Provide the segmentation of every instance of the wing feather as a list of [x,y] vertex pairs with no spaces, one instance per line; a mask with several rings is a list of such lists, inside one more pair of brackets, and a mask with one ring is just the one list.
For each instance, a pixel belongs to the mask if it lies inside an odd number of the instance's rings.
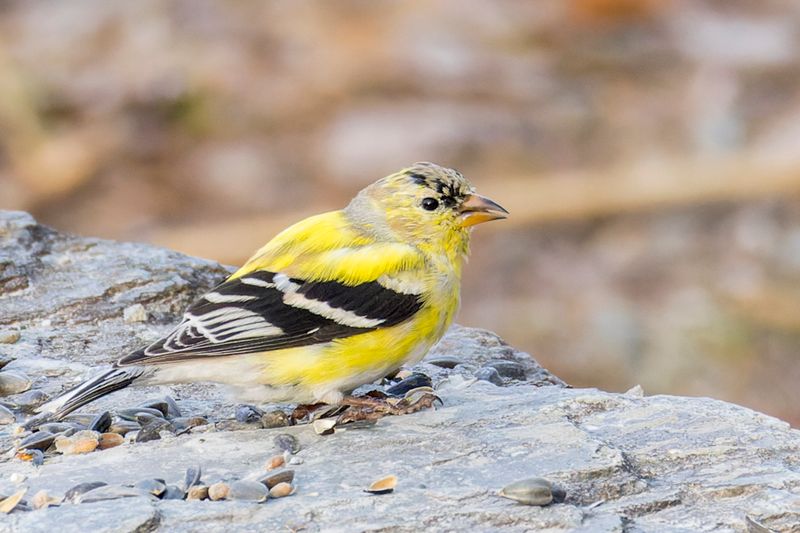
[[306,281],[279,273],[256,270],[237,278],[230,278],[204,296],[186,310],[182,322],[165,337],[143,349],[123,357],[117,362],[118,366],[167,363],[197,358],[245,354],[316,344],[392,326],[409,319],[422,305],[421,294],[397,292],[376,281],[350,285],[334,281]]

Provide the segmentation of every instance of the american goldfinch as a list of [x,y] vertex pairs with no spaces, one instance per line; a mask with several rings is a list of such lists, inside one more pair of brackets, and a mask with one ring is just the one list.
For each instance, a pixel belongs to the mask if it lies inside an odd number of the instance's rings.
[[358,193],[345,209],[312,216],[285,229],[254,254],[242,267],[188,308],[179,324],[165,337],[116,361],[112,369],[89,380],[42,406],[39,411],[60,417],[100,397],[134,383],[145,385],[201,381],[219,382],[233,386],[242,401],[338,404],[356,387],[384,377],[400,367],[417,363],[448,329],[459,306],[462,260],[468,252],[471,226],[506,216],[507,211],[491,200],[475,193],[473,187],[458,171],[429,163],[418,163],[375,182]]

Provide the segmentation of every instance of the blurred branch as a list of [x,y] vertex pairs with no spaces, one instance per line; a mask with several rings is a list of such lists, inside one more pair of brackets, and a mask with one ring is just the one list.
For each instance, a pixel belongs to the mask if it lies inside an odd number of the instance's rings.
[[749,200],[764,197],[800,193],[800,161],[781,161],[739,156],[713,160],[666,160],[628,165],[614,169],[536,178],[518,176],[505,178],[495,183],[482,184],[481,190],[504,205],[513,215],[506,221],[519,226],[551,221],[577,219],[719,201]]
[[[562,220],[578,220],[601,216],[721,201],[751,200],[766,197],[800,193],[800,162],[782,162],[752,157],[738,157],[715,160],[662,160],[604,170],[546,176],[513,176],[479,184],[480,191],[499,202],[511,212],[511,217],[501,225],[489,225],[494,230],[499,232],[511,224],[518,227]],[[195,255],[214,258],[227,263],[239,263],[249,254],[286,226],[312,214],[339,207],[347,199],[336,199],[325,205],[309,205],[301,212],[243,216],[239,218],[157,229],[145,237],[150,241]]]

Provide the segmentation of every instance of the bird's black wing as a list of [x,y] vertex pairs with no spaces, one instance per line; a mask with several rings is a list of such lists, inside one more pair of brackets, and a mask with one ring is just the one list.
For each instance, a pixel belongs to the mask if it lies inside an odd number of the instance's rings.
[[117,366],[167,363],[202,357],[248,354],[321,343],[395,325],[410,318],[422,305],[420,295],[397,292],[375,281],[349,286],[335,281],[304,281],[279,273],[256,271],[224,282],[205,295],[187,309],[181,322],[170,334],[147,347],[117,360]]

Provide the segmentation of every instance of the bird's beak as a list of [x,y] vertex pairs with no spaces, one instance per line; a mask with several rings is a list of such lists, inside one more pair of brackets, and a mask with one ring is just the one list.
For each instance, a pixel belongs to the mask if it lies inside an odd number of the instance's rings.
[[460,218],[462,227],[468,227],[485,222],[498,219],[503,219],[507,217],[508,211],[491,199],[473,193],[469,195],[460,207]]

